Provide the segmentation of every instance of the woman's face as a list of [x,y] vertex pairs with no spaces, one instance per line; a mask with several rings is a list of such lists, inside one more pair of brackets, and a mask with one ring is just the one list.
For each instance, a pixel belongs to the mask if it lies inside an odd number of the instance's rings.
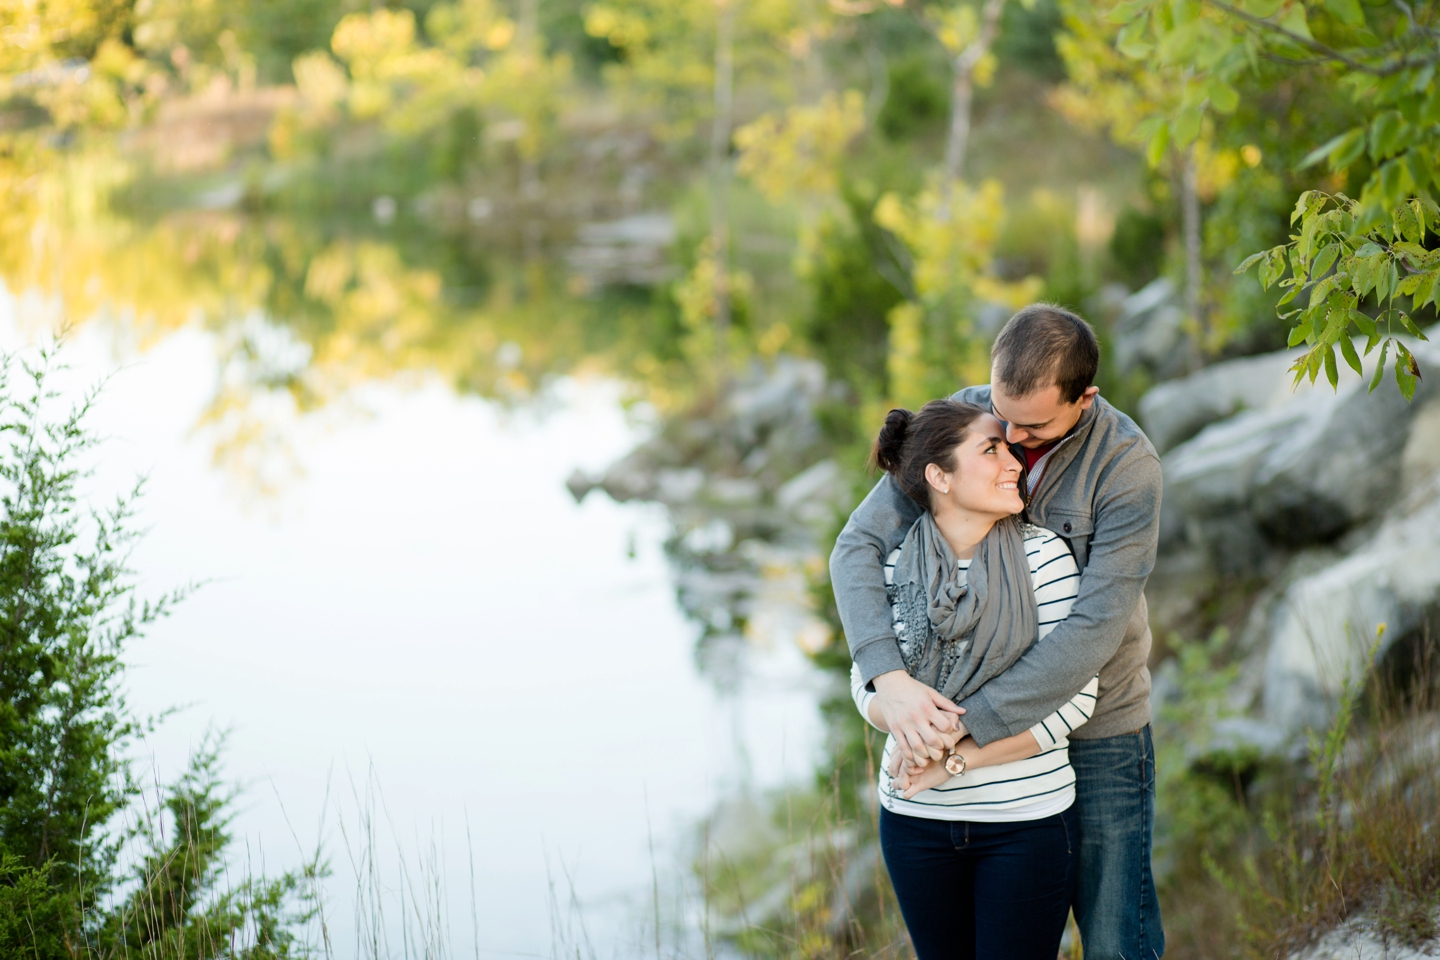
[[1005,441],[1003,426],[996,417],[986,414],[973,421],[964,438],[954,451],[956,470],[948,473],[935,464],[927,466],[926,477],[931,486],[936,508],[951,506],[971,514],[998,518],[1019,513],[1024,508],[1018,487],[1021,465],[1011,453]]

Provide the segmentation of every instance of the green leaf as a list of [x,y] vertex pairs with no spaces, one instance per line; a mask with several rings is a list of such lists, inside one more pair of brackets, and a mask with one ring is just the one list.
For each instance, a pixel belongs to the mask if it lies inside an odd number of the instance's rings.
[[1400,112],[1393,110],[1387,110],[1376,115],[1370,126],[1370,154],[1375,161],[1381,161],[1391,156],[1398,151],[1405,132],[1405,124]]
[[1440,123],[1440,85],[1431,86],[1428,96],[1421,109],[1418,122],[1423,125],[1428,125]]
[[1361,360],[1356,351],[1353,343],[1350,337],[1346,336],[1342,336],[1338,342],[1347,365],[1351,367],[1357,374],[1363,377],[1363,366]]
[[1116,40],[1116,47],[1123,55],[1132,59],[1140,60],[1148,58],[1154,49],[1154,44],[1150,42],[1146,35],[1148,23],[1145,18],[1137,18],[1127,23],[1118,34]]
[[1415,292],[1418,285],[1422,278],[1419,274],[1407,276],[1401,279],[1396,289],[1396,294],[1404,296],[1412,296]]
[[[1292,284],[1287,292],[1277,301],[1276,306],[1278,308],[1287,304],[1294,300],[1300,289],[1299,284]],[[1289,280],[1287,283],[1291,283]]]
[[1323,358],[1324,370],[1328,381],[1333,388],[1338,386],[1338,372],[1336,359],[1333,345],[1326,345],[1324,348]]
[[1306,39],[1314,40],[1307,23],[1303,4],[1296,3],[1291,5],[1279,18],[1279,25],[1290,32]]
[[1172,124],[1172,134],[1177,146],[1184,147],[1194,142],[1198,137],[1201,125],[1202,111],[1199,106],[1182,108],[1176,116]]
[[1238,265],[1233,272],[1238,275],[1248,271],[1250,267],[1265,257],[1268,251],[1260,251],[1249,256]]
[[1280,8],[1283,0],[1243,0],[1237,5],[1246,12],[1254,16],[1262,18],[1268,18],[1274,15]]
[[[1421,227],[1413,209],[1408,203],[1401,203],[1394,209],[1393,218],[1397,233],[1407,241],[1416,242],[1422,239]],[[1423,248],[1420,249],[1423,255]]]
[[1341,134],[1335,137],[1313,150],[1301,161],[1299,168],[1304,169],[1315,164],[1341,150],[1342,145],[1348,146],[1352,142],[1357,140],[1361,142],[1363,148],[1364,132],[1362,128],[1356,128]]
[[1366,133],[1364,127],[1357,127],[1352,130],[1331,157],[1330,166],[1332,170],[1341,170],[1349,167],[1364,154],[1367,144]]
[[1357,256],[1350,272],[1351,286],[1357,296],[1364,297],[1373,287],[1375,274],[1379,258],[1372,256],[1361,258]]
[[1300,194],[1292,211],[1289,222],[1293,226],[1297,220],[1307,212],[1309,199],[1314,191],[1307,190]]
[[1107,18],[1110,22],[1118,24],[1128,23],[1153,5],[1154,0],[1123,0],[1107,13]]
[[1150,138],[1146,146],[1146,159],[1151,168],[1157,167],[1163,159],[1169,144],[1170,133],[1168,124],[1161,123]]
[[1392,290],[1396,272],[1393,263],[1386,259],[1380,263],[1375,272],[1375,292],[1378,300],[1383,302]]
[[1286,267],[1284,254],[1285,248],[1281,246],[1267,251],[1260,272],[1260,277],[1263,289],[1268,289],[1284,275]]
[[1338,255],[1343,248],[1340,243],[1330,243],[1321,249],[1315,258],[1310,270],[1310,276],[1319,276],[1325,274],[1333,265]]
[[[1392,207],[1403,202],[1409,192],[1410,179],[1408,166],[1398,160],[1389,160],[1377,172],[1381,203],[1386,207]],[[1377,182],[1377,176],[1373,174],[1367,188]]]
[[1291,329],[1288,337],[1287,346],[1293,347],[1305,341],[1311,336],[1313,329],[1312,319],[1308,316],[1303,319],[1302,323]]
[[1368,336],[1373,336],[1377,328],[1375,321],[1367,315],[1353,308],[1350,312],[1350,321],[1354,323],[1356,327]]
[[1404,345],[1397,340],[1395,343],[1397,351],[1394,366],[1397,385],[1407,402],[1412,402],[1417,383],[1421,376],[1418,364],[1413,356]]
[[1358,0],[1325,0],[1325,6],[1328,12],[1338,20],[1343,23],[1350,26],[1363,26],[1366,21]]
[[1306,367],[1306,373],[1312,385],[1316,379],[1323,361],[1324,349],[1317,345],[1309,351]]
[[1435,282],[1438,275],[1433,271],[1420,275],[1420,282],[1416,285],[1413,295],[1412,309],[1417,311],[1423,308],[1431,299],[1435,291]]
[[1427,220],[1427,212],[1419,198],[1411,201],[1409,205],[1417,221],[1419,232],[1418,240],[1423,243]]
[[1230,114],[1239,106],[1239,93],[1228,84],[1216,78],[1211,80],[1207,87],[1207,92],[1210,103],[1217,111],[1223,114]]
[[1384,344],[1366,393],[1373,393],[1382,380],[1385,372],[1386,359],[1391,340],[1386,340]]
[[1429,185],[1436,180],[1433,166],[1427,151],[1422,147],[1407,151],[1405,158],[1412,177],[1418,190],[1428,189]]
[[1403,327],[1412,335],[1422,341],[1428,340],[1424,334],[1413,321],[1410,316],[1403,311],[1398,311],[1398,316]]

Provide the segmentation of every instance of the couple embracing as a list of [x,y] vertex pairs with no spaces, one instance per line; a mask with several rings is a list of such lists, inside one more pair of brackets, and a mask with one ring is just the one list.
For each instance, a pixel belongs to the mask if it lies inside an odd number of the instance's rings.
[[1161,487],[1160,463],[1152,445],[1132,420],[1097,396],[1098,341],[1086,321],[1059,307],[1037,303],[1012,316],[993,344],[991,385],[971,387],[912,412],[892,410],[874,445],[874,461],[886,474],[850,517],[830,558],[833,587],[853,659],[852,692],[863,717],[889,735],[879,773],[881,847],[918,959],[1054,960],[1072,907],[1087,960],[1158,960],[1165,943],[1150,866],[1155,782],[1147,663],[1151,642],[1143,589],[1156,557]]

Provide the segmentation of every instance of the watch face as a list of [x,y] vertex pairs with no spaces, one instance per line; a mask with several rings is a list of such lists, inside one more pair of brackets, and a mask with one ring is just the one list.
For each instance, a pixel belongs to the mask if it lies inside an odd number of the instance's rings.
[[945,768],[950,773],[957,776],[961,774],[965,768],[963,758],[958,755],[950,755],[945,762]]

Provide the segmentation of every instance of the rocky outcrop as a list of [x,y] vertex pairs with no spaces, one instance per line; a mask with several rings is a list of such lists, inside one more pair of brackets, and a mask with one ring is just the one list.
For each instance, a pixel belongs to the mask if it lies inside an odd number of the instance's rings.
[[578,502],[597,487],[618,501],[650,501],[665,506],[673,532],[666,545],[671,556],[679,602],[688,615],[701,624],[707,638],[753,633],[760,627],[814,650],[829,640],[829,629],[811,614],[803,569],[820,553],[819,536],[850,500],[849,484],[829,455],[829,442],[820,424],[820,407],[838,399],[820,364],[813,361],[782,356],[770,365],[756,364],[684,415],[666,419],[652,437],[596,477],[577,470],[566,483]]
[[1121,373],[1144,368],[1159,378],[1175,377],[1196,365],[1199,360],[1185,326],[1185,317],[1173,281],[1162,277],[1126,297],[1119,305],[1118,314],[1111,325],[1111,334],[1113,339],[1112,360]]
[[1161,557],[1154,580],[1159,609],[1173,611],[1170,626],[1184,630],[1185,605],[1163,595],[1172,592],[1225,594],[1248,582],[1258,599],[1241,646],[1259,672],[1247,678],[1255,709],[1282,740],[1328,720],[1344,681],[1358,672],[1381,624],[1380,653],[1410,640],[1440,613],[1440,396],[1440,349],[1418,342],[1409,344],[1425,370],[1433,371],[1408,404],[1388,378],[1372,395],[1361,378],[1347,369],[1336,392],[1324,385],[1289,391],[1291,353],[1281,353],[1220,364],[1151,391],[1141,403],[1142,425],[1166,438],[1181,435],[1183,427],[1229,407],[1239,408],[1163,454],[1165,486]]
[[1293,360],[1290,354],[1282,352],[1241,359],[1208,367],[1188,377],[1163,383],[1146,393],[1139,404],[1139,415],[1153,444],[1161,454],[1188,440],[1208,425],[1247,410],[1264,410],[1286,405],[1292,393],[1283,374]]

